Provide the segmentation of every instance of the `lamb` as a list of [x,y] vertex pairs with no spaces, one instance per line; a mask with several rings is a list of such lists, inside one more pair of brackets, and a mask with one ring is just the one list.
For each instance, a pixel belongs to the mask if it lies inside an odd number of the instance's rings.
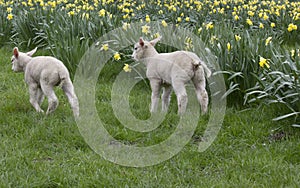
[[61,85],[64,92],[67,97],[73,111],[74,116],[77,117],[79,116],[79,105],[77,97],[74,91],[74,88],[70,78],[69,73],[67,69],[63,63],[59,60],[53,57],[47,56],[43,56],[31,57],[36,52],[37,48],[34,49],[29,52],[25,53],[19,51],[16,46],[13,50],[13,55],[11,59],[12,65],[12,70],[15,72],[25,72],[25,82],[29,85],[30,102],[37,112],[44,112],[40,106],[43,101],[45,95],[48,99],[48,108],[46,114],[49,114],[55,111],[59,103],[54,91],[54,86]]
[[206,89],[205,90],[206,84],[205,76],[210,78],[211,72],[203,61],[194,53],[186,51],[177,51],[169,53],[158,53],[154,47],[155,45],[161,38],[160,37],[150,41],[144,41],[141,37],[138,43],[135,44],[132,58],[137,61],[141,60],[146,66],[146,75],[150,82],[150,86],[152,91],[150,112],[152,113],[157,111],[160,91],[163,86],[162,101],[162,111],[166,113],[170,102],[170,95],[173,88],[177,97],[178,109],[178,114],[181,115],[185,112],[188,100],[185,85],[191,79],[195,87],[198,102],[200,103],[202,114],[206,113],[208,106],[208,95]]

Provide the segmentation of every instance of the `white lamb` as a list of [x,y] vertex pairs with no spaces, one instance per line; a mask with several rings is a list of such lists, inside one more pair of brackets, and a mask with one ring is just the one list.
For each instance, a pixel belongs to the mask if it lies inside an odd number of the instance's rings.
[[155,45],[161,38],[160,37],[149,42],[140,38],[138,43],[135,44],[132,58],[136,60],[140,60],[145,63],[147,69],[146,74],[147,78],[149,79],[152,92],[151,101],[151,112],[156,112],[158,105],[161,86],[163,87],[162,102],[162,111],[167,111],[169,105],[171,92],[173,88],[177,97],[178,107],[178,114],[181,115],[185,112],[188,100],[185,85],[188,81],[192,80],[196,90],[197,98],[201,106],[202,113],[206,113],[208,106],[208,95],[205,88],[206,86],[205,73],[207,78],[211,75],[211,71],[207,67],[205,63],[194,53],[186,51],[177,51],[169,53],[158,53],[154,47]]
[[30,102],[37,112],[44,112],[40,107],[40,105],[43,101],[45,95],[48,99],[48,108],[46,114],[54,112],[57,107],[59,103],[54,91],[54,86],[61,84],[64,92],[67,97],[73,111],[74,116],[79,116],[79,105],[77,97],[74,91],[73,85],[69,76],[69,72],[62,62],[55,58],[54,57],[46,56],[30,57],[35,53],[37,48],[29,52],[25,53],[20,52],[16,46],[13,50],[13,55],[11,60],[12,64],[12,70],[16,72],[25,72],[25,82],[29,85]]

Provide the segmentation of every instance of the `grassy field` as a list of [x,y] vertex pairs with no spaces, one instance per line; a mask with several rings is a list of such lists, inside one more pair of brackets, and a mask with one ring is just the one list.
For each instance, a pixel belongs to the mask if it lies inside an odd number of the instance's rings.
[[[10,64],[11,50],[3,47],[0,51],[0,143],[0,187],[297,187],[300,183],[300,143],[299,145],[300,135],[299,129],[291,127],[288,120],[274,122],[270,120],[279,115],[286,109],[278,105],[249,108],[245,107],[237,108],[228,107],[223,125],[217,138],[207,150],[201,153],[197,152],[197,147],[200,141],[208,115],[202,116],[196,131],[190,141],[179,154],[169,160],[154,166],[138,168],[120,166],[105,160],[88,146],[79,131],[67,101],[61,90],[57,89],[60,105],[54,114],[47,116],[36,113],[30,104],[26,85],[22,74],[12,73]],[[123,65],[116,63],[108,63],[103,70],[106,74],[100,78],[97,86],[96,99],[97,110],[107,129],[114,137],[129,144],[138,142],[150,145],[159,142],[167,135],[172,133],[176,126],[176,102],[173,95],[171,108],[166,121],[155,131],[145,134],[132,132],[123,127],[114,117],[110,102],[110,94],[115,73],[122,70]],[[146,119],[150,113],[142,109],[149,104],[151,91],[147,85],[141,83],[136,86],[130,97],[136,100],[131,100],[133,113],[142,119]],[[47,108],[46,100],[41,107]]]

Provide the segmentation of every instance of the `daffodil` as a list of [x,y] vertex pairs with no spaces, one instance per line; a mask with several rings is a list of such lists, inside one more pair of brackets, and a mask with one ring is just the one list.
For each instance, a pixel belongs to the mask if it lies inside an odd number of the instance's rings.
[[130,24],[125,22],[124,22],[122,26],[123,30],[127,31],[128,28],[130,28]]
[[272,37],[268,37],[265,42],[266,47],[270,42],[271,44]]
[[287,30],[290,32],[294,30],[297,30],[297,25],[294,25],[292,22],[290,25],[289,23]]
[[231,49],[231,45],[228,41],[227,46],[227,50],[230,51]]
[[214,35],[213,35],[210,40],[210,43],[213,44],[217,41],[220,40]]
[[119,59],[120,61],[121,57],[119,53],[117,51],[114,55],[114,60],[118,61]]
[[131,72],[131,67],[129,66],[131,65],[125,64],[123,68],[124,71],[127,72]]
[[159,38],[161,35],[159,33],[155,33],[153,36],[153,38]]
[[259,25],[259,28],[263,29],[264,27],[264,26],[261,22]]
[[[53,2],[48,1],[48,4],[53,8],[57,7],[56,6],[56,1],[51,1]],[[42,1],[41,2],[42,4]]]
[[146,15],[145,21],[148,23],[151,21],[150,17],[148,16],[150,15]]
[[239,16],[237,15],[235,15],[234,18],[234,20],[237,20],[235,21],[239,20]]
[[142,27],[142,33],[147,34],[150,32],[150,26],[146,25],[145,25],[143,26]]
[[275,23],[272,22],[270,25],[273,29],[276,25],[275,24]]
[[208,22],[210,23],[206,24],[206,30],[211,29],[213,29],[214,26],[212,22]]
[[99,16],[102,17],[104,17],[106,12],[105,9],[101,9],[99,12]]
[[163,19],[161,23],[163,27],[166,27],[168,25],[166,21],[164,20]]
[[289,52],[291,53],[291,57],[294,57],[295,55],[295,50],[293,49]]
[[76,13],[74,11],[70,11],[67,13],[69,16],[72,16]]
[[109,49],[109,45],[106,43],[107,44],[103,44],[100,50],[107,51]]
[[248,11],[248,15],[251,17],[253,17],[255,13],[252,11]]
[[13,18],[13,14],[9,13],[7,16],[8,21],[9,20],[12,20]]
[[264,68],[266,66],[268,68],[270,68],[270,66],[267,60],[268,59],[266,59],[262,57],[260,57],[260,59],[259,63],[260,67]]
[[241,40],[241,37],[239,35],[235,35],[235,40],[237,41]]
[[189,37],[188,36],[185,40],[185,50],[191,50],[193,47],[193,42],[191,38]]
[[8,12],[6,13],[11,13],[12,12],[12,8],[11,7],[7,7],[6,11]]
[[269,16],[265,13],[263,17],[264,20],[268,20],[269,18]]
[[85,11],[82,15],[83,20],[84,18],[88,20],[90,15],[88,14],[90,13],[85,13]]
[[198,29],[198,33],[201,33],[202,31],[202,27]]
[[253,25],[253,21],[252,23],[251,19],[246,19],[246,23],[251,26]]

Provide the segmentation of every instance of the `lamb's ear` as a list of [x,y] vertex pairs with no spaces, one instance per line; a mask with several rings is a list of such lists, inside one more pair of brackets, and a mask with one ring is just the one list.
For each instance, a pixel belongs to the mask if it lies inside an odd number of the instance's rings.
[[13,54],[15,58],[18,58],[19,56],[19,51],[17,47],[16,46],[13,50]]
[[139,42],[140,46],[143,47],[144,45],[144,41],[142,37],[140,37]]
[[157,37],[159,38],[154,39],[151,41],[150,42],[151,45],[154,46],[155,46],[157,42],[161,40],[162,36]]
[[32,56],[37,50],[37,46],[36,48],[26,53],[28,56]]

